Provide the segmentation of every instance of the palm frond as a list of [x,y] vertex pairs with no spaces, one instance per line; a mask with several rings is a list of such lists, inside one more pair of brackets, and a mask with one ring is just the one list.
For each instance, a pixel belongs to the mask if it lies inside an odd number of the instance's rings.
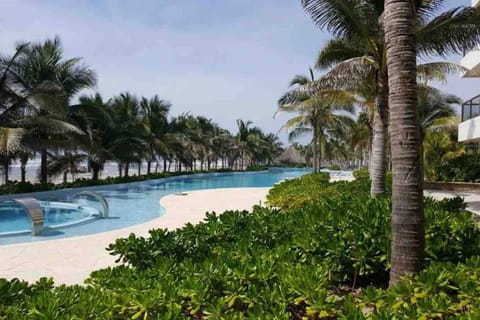
[[13,153],[18,151],[23,148],[22,143],[22,139],[26,130],[19,128],[12,128],[0,127],[0,153],[5,155]]
[[472,7],[457,7],[440,14],[424,25],[417,30],[417,49],[419,54],[424,56],[433,55],[444,56],[450,54],[462,54],[464,50],[470,50],[480,43],[480,9]]
[[371,6],[366,5],[365,2],[361,3],[355,0],[301,0],[302,5],[307,13],[310,15],[314,22],[318,27],[326,29],[336,37],[341,37],[351,39],[356,39],[360,38],[365,39],[370,38],[371,33],[378,32],[378,16],[376,17],[377,12],[370,10]]
[[345,39],[341,38],[337,38],[329,41],[325,45],[318,54],[316,62],[315,67],[321,69],[328,68],[345,61],[354,58],[366,56],[368,55],[368,51],[362,48],[362,43],[354,43]]
[[441,81],[445,82],[448,76],[453,75],[457,75],[461,73],[466,71],[466,69],[460,65],[454,63],[446,62],[433,62],[427,63],[417,65],[417,76],[418,80],[422,82],[437,81]]

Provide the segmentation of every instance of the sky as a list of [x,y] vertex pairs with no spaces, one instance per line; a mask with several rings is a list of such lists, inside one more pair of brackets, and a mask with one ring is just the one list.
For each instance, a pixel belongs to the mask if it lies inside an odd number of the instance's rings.
[[[302,9],[299,0],[172,0],[1,0],[0,5],[0,25],[3,33],[0,39],[0,54],[12,54],[16,43],[23,41],[36,42],[59,35],[64,46],[65,58],[82,57],[84,63],[97,72],[99,82],[95,90],[107,98],[125,91],[149,97],[155,94],[172,103],[172,116],[186,112],[211,118],[223,127],[235,131],[237,119],[249,120],[266,131],[277,133],[288,116],[273,117],[278,99],[288,88],[289,81],[295,74],[307,74],[309,66],[313,66],[319,50],[330,37],[328,33],[317,28]],[[441,89],[467,99],[480,93],[480,79],[464,79],[455,76],[450,78],[447,83],[438,85]],[[445,8],[470,4],[470,0],[447,0]],[[458,63],[461,57],[453,56],[447,60]],[[282,140],[287,141],[283,131],[280,135]]]

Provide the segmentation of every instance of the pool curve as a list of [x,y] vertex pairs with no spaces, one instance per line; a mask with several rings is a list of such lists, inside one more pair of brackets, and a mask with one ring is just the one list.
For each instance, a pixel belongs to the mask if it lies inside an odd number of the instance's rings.
[[[28,194],[0,196],[0,202],[4,203],[20,197],[32,197],[45,203],[71,203],[93,211],[100,210],[99,203],[93,201],[78,203],[74,196],[83,191],[93,191],[104,196],[108,203],[110,210],[110,216],[104,219],[92,218],[99,215],[90,214],[77,221],[67,221],[62,225],[46,228],[41,236],[33,236],[23,233],[19,235],[0,236],[0,244],[7,244],[70,237],[85,235],[114,230],[140,224],[159,217],[165,213],[164,209],[159,205],[159,200],[166,195],[174,193],[205,189],[255,187],[269,187],[283,180],[298,177],[311,171],[308,169],[272,168],[265,171],[251,172],[215,173],[187,175],[122,184],[100,186],[59,190],[46,192],[40,192]],[[6,229],[0,225],[0,231]]]

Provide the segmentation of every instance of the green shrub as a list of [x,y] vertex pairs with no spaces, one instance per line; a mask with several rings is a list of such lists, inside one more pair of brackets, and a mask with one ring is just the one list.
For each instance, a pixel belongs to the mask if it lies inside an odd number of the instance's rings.
[[[391,201],[388,196],[375,199],[369,198],[369,183],[364,178],[350,183],[326,183],[326,174],[311,174],[298,179],[283,182],[271,190],[270,201],[277,202],[278,209],[255,207],[253,212],[229,211],[219,215],[210,212],[201,224],[186,226],[175,231],[151,230],[149,239],[132,235],[109,246],[110,252],[117,256],[122,265],[93,272],[86,286],[66,286],[52,287],[52,282],[45,279],[31,285],[16,280],[10,281],[0,280],[0,319],[338,319],[427,319],[466,318],[480,315],[479,290],[480,258],[476,257],[480,243],[480,229],[459,199],[441,201],[425,198],[427,269],[418,276],[406,279],[389,290],[382,289],[388,280],[390,240],[390,217]],[[351,293],[351,287],[362,288]]]
[[270,191],[267,197],[267,200],[270,205],[282,208],[290,208],[302,206],[304,203],[317,200],[318,196],[329,182],[329,173],[314,173],[312,174],[308,174],[296,179],[286,180],[278,184],[273,188]]
[[357,179],[368,179],[370,178],[370,174],[369,173],[368,168],[364,168],[357,170],[353,172],[353,176]]
[[438,168],[438,180],[443,181],[471,182],[480,182],[480,154],[476,153],[477,154],[466,154],[451,160],[439,167]]

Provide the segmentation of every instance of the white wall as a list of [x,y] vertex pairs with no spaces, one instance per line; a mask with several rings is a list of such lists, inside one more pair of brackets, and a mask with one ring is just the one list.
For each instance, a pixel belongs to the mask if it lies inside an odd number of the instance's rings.
[[480,141],[480,116],[477,116],[476,118],[470,119],[459,124],[458,131],[458,138],[459,142],[467,142]]

